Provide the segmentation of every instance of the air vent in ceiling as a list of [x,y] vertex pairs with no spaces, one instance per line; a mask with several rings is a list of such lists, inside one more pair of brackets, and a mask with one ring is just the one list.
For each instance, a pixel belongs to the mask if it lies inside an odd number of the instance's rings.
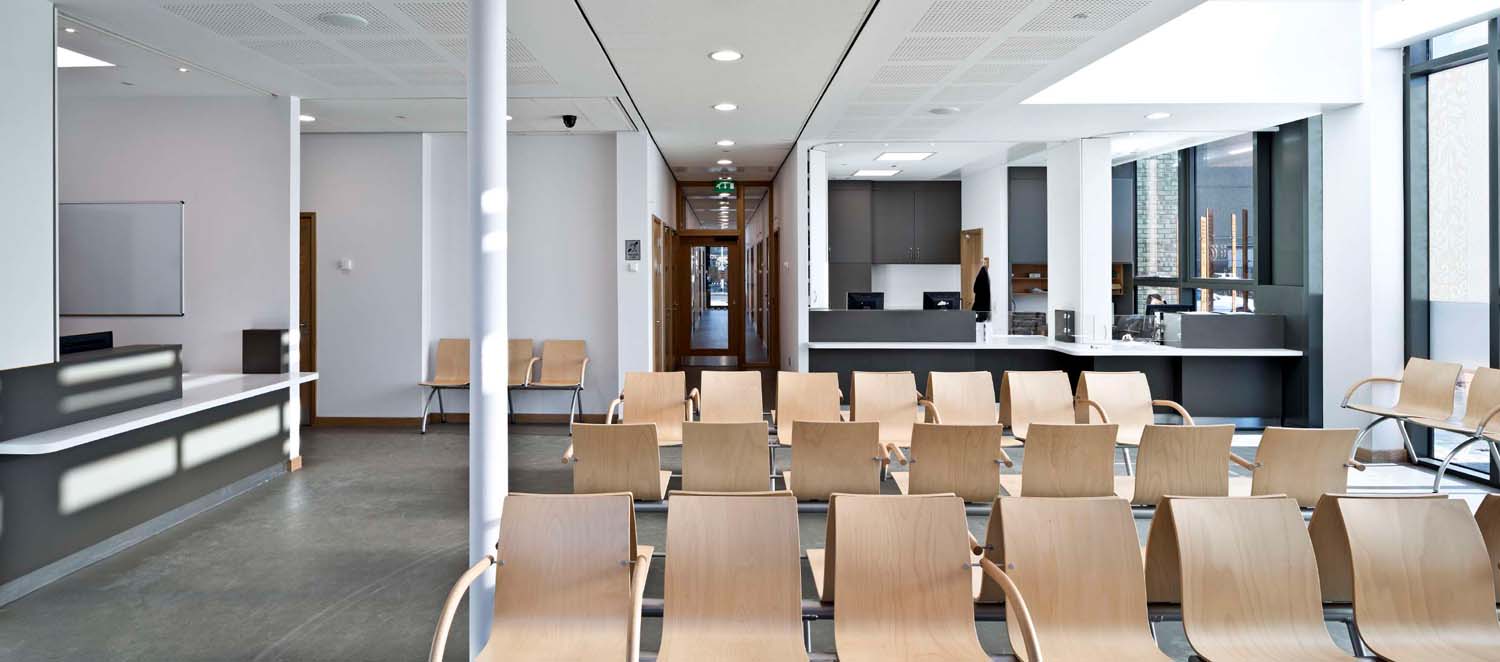
[[920,33],[939,32],[966,33],[992,33],[1001,29],[1029,4],[1028,0],[940,0],[933,3],[911,31]]
[[281,36],[302,34],[299,30],[279,19],[264,9],[249,3],[199,4],[163,4],[164,10],[222,35],[231,37],[252,36]]
[[1021,32],[1100,32],[1111,28],[1150,4],[1150,0],[1054,0],[1051,4],[1022,28]]
[[429,32],[436,34],[468,34],[468,5],[463,2],[398,2],[395,6],[415,23]]
[[[309,26],[325,34],[343,35],[350,34],[401,34],[408,31],[369,2],[319,2],[317,3],[278,3],[277,7],[288,14],[300,19]],[[352,14],[363,18],[369,23],[361,27],[346,27],[318,19],[326,14]]]
[[918,61],[953,61],[966,59],[981,45],[987,41],[986,37],[979,36],[967,37],[932,36],[930,37],[908,37],[902,41],[888,59],[893,62]]

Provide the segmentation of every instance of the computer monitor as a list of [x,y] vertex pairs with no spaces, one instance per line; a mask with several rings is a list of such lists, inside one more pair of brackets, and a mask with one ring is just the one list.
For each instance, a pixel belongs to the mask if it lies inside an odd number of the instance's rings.
[[883,310],[884,306],[884,292],[847,292],[847,308],[851,310]]
[[929,291],[923,293],[923,310],[961,310],[961,300],[959,292],[944,291]]
[[1173,313],[1192,312],[1197,308],[1192,304],[1151,304],[1146,307],[1146,315],[1155,315],[1159,313]]

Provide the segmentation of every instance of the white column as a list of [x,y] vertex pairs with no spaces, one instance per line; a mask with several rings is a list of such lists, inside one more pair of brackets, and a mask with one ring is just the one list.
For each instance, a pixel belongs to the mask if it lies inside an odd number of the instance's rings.
[[829,285],[829,272],[828,183],[826,161],[826,153],[818,149],[808,151],[808,247],[809,307],[814,308],[828,308],[834,305],[830,300]]
[[[616,313],[618,382],[614,388],[622,388],[626,372],[649,372],[652,368],[652,332],[653,328],[651,254],[654,230],[648,205],[648,169],[650,165],[650,150],[656,149],[645,132],[616,133],[616,162],[615,179],[617,212],[614,248],[616,263]],[[639,260],[629,261],[625,259],[624,247],[627,241],[639,241],[642,249]]]
[[[475,562],[495,549],[504,497],[507,492],[508,448],[506,417],[508,306],[507,279],[508,221],[506,107],[507,80],[506,61],[506,0],[474,0],[471,5],[468,118],[470,197],[473,261],[473,310],[471,342],[469,533],[469,562]],[[469,594],[469,637],[471,660],[488,640],[493,603],[494,576],[491,571],[474,584]]]
[[300,96],[285,96],[279,108],[286,124],[289,171],[287,210],[288,214],[288,289],[288,368],[288,405],[284,413],[284,424],[288,431],[286,450],[288,460],[294,462],[300,458],[300,437],[301,419],[300,386],[296,378],[301,369],[300,347],[303,322],[300,318],[300,262],[301,152]]
[[1048,322],[1050,330],[1057,309],[1073,310],[1076,314],[1076,333],[1089,337],[1102,324],[1106,330],[1114,309],[1111,300],[1110,274],[1112,259],[1112,164],[1108,139],[1096,138],[1063,142],[1047,151],[1048,259]]
[[983,229],[982,256],[990,258],[989,276],[991,287],[991,321],[998,334],[1009,333],[1009,277],[1010,269],[1008,251],[1008,166],[1002,164],[987,168],[964,169],[961,174],[961,197],[962,229]]

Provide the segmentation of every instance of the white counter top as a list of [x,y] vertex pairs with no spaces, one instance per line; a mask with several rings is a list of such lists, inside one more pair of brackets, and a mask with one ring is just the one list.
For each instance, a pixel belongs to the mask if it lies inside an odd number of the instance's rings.
[[305,372],[293,374],[184,374],[182,398],[97,418],[0,442],[0,455],[37,455],[57,452],[169,420],[288,387],[292,383],[300,384],[318,379],[318,373]]
[[1183,348],[1147,343],[1114,341],[1102,344],[1060,342],[1050,338],[1039,336],[1006,336],[985,342],[809,342],[804,345],[809,349],[893,349],[980,350],[1051,350],[1074,356],[1098,357],[1103,356],[1182,357],[1301,357],[1303,351],[1280,348],[1254,348],[1244,349],[1222,348]]

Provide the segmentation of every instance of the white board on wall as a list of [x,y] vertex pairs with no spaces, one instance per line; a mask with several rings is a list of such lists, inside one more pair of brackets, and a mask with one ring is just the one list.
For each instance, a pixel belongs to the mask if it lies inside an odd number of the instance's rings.
[[60,314],[66,316],[180,316],[184,314],[183,266],[184,202],[130,202],[126,203],[62,203],[58,210],[58,270]]

